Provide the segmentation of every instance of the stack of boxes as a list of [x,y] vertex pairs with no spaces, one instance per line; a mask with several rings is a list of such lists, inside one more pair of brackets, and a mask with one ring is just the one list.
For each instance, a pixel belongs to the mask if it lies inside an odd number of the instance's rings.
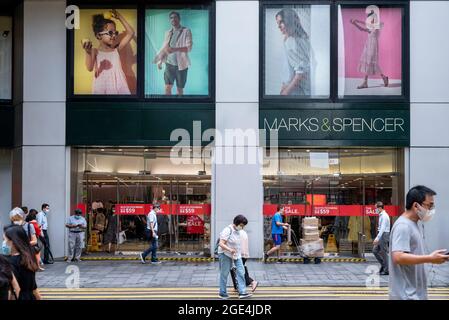
[[300,242],[303,253],[308,257],[324,257],[324,248],[323,239],[320,240],[318,226],[319,228],[319,222],[318,218],[314,217],[304,217],[302,224],[303,236]]

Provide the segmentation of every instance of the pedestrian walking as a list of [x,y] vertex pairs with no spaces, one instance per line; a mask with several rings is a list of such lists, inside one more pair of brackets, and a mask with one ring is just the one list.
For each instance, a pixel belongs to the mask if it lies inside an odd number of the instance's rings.
[[111,249],[112,245],[114,245],[113,250],[114,253],[116,248],[117,243],[118,221],[118,217],[115,213],[115,205],[112,205],[111,212],[109,217],[107,220],[107,225],[103,240],[103,243],[107,249],[105,249],[106,252],[111,253]]
[[264,261],[265,263],[270,255],[277,251],[278,262],[280,258],[280,250],[282,242],[282,237],[284,230],[288,230],[289,223],[283,223],[282,215],[284,214],[285,210],[284,205],[277,205],[277,211],[274,215],[272,219],[272,228],[271,232],[274,246],[269,251],[264,254]]
[[50,262],[50,244],[48,230],[48,215],[50,212],[50,208],[49,204],[45,203],[41,206],[42,210],[37,215],[37,222],[43,233],[44,243],[44,256],[43,263],[45,264],[49,264]]
[[41,253],[43,246],[43,241],[44,243],[42,232],[37,222],[37,218],[36,217],[38,212],[34,209],[31,209],[26,217],[26,222],[32,225],[34,228],[37,240],[37,244],[38,245],[34,246],[36,253],[36,259],[39,266],[39,270],[41,271],[45,271],[41,264]]
[[152,209],[147,216],[147,224],[145,232],[146,236],[150,243],[149,248],[143,252],[139,254],[141,262],[145,264],[145,259],[151,252],[151,264],[160,264],[161,262],[157,259],[158,237],[158,230],[157,215],[161,210],[159,204],[154,204]]
[[12,267],[7,257],[10,255],[9,249],[6,245],[6,241],[3,241],[2,249],[2,253],[0,255],[0,300],[16,300],[20,292],[20,288],[12,270]]
[[35,273],[38,269],[38,265],[36,262],[33,250],[30,244],[26,233],[22,227],[13,225],[5,228],[4,233],[5,247],[4,251],[9,251],[10,253],[8,258],[12,267],[13,273],[18,283],[20,290],[18,297],[18,300],[40,300],[41,298],[35,279]]
[[437,250],[430,254],[425,254],[425,249],[422,227],[418,222],[428,222],[435,214],[435,209],[434,198],[436,192],[424,186],[416,186],[409,190],[406,197],[406,210],[397,220],[394,224],[390,235],[389,284],[389,298],[392,300],[425,300],[428,298],[427,291],[427,279],[424,263],[441,264],[449,260],[449,255],[444,254],[447,250]]
[[380,275],[389,275],[388,262],[388,254],[390,231],[390,219],[388,213],[384,209],[384,204],[380,201],[376,203],[376,211],[379,215],[378,233],[373,243],[373,253],[376,258],[381,266],[380,271]]
[[69,254],[67,262],[79,262],[81,257],[82,249],[82,243],[84,238],[83,234],[87,226],[87,222],[82,215],[82,211],[79,209],[75,209],[74,214],[69,217],[67,221],[66,226],[69,230]]
[[[246,286],[251,286],[252,293],[253,291],[254,293],[258,285],[258,281],[255,280],[250,277],[248,269],[246,265],[246,263],[249,257],[249,248],[248,235],[244,229],[243,229],[239,231],[241,244],[241,248],[242,262],[244,266],[245,274],[245,282]],[[233,283],[233,284],[235,291],[238,291],[238,285],[236,268],[234,267],[232,268],[231,269],[231,276]]]
[[25,215],[22,209],[18,207],[17,207],[10,211],[9,217],[10,215],[10,220],[13,226],[14,225],[21,226],[24,230],[26,234],[29,239],[29,243],[33,248],[38,245],[38,243],[36,233],[34,226],[34,225],[25,221]]
[[245,272],[241,252],[241,242],[240,231],[247,225],[248,221],[243,215],[239,215],[234,218],[233,223],[223,229],[219,236],[218,250],[220,273],[220,282],[219,297],[222,299],[229,299],[230,297],[227,293],[227,280],[233,264],[234,262],[236,270],[238,287],[239,297],[241,299],[251,298],[252,294],[246,292],[245,277]]

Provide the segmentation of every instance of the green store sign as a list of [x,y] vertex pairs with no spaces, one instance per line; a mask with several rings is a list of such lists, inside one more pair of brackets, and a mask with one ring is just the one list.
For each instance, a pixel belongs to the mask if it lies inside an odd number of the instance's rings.
[[269,132],[274,130],[278,132],[279,145],[330,145],[335,146],[339,145],[362,146],[376,145],[393,146],[409,146],[409,140],[410,122],[408,110],[260,110],[260,129],[264,129]]

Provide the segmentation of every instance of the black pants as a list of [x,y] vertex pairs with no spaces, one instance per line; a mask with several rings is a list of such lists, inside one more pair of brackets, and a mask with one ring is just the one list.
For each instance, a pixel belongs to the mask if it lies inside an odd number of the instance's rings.
[[[245,278],[246,286],[248,286],[254,281],[249,275],[248,269],[247,268],[245,264],[247,260],[246,258],[242,258],[242,260],[245,270]],[[234,288],[237,289],[237,279],[236,272],[235,268],[231,268],[230,273],[231,273],[231,277],[233,284]]]
[[388,263],[389,265],[389,259],[388,255],[389,249],[389,234],[390,233],[387,232],[383,233],[380,239],[378,244],[373,247],[373,253],[380,264],[381,266],[381,271],[388,272],[389,272]]
[[49,262],[49,255],[50,245],[49,238],[47,230],[43,230],[44,238],[45,242],[44,249],[44,257],[43,262],[46,264],[50,263]]

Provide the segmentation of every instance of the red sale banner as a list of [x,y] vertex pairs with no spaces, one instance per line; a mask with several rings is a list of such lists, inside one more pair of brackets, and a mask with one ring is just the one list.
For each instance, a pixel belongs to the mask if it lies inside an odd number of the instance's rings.
[[[170,215],[211,215],[211,204],[196,204],[192,205],[182,204],[162,204],[159,214]],[[117,204],[116,207],[116,214],[121,215],[146,215],[152,210],[153,204]]]
[[[366,206],[358,205],[313,205],[315,206],[307,205],[285,205],[285,212],[286,216],[356,216],[378,216],[378,214],[374,212],[375,206],[373,205]],[[277,210],[277,205],[265,204],[263,207],[263,215],[268,216],[272,216]],[[389,216],[396,216],[400,215],[398,206],[385,206],[385,209]]]
[[204,234],[204,222],[199,216],[195,215],[191,215],[187,217],[187,233],[190,234]]
[[339,215],[339,207],[337,206],[320,206],[316,205],[318,206],[313,206],[313,211],[312,211],[314,216],[335,216]]
[[146,214],[145,205],[143,204],[117,204],[115,207],[117,216],[118,215],[144,215]]

